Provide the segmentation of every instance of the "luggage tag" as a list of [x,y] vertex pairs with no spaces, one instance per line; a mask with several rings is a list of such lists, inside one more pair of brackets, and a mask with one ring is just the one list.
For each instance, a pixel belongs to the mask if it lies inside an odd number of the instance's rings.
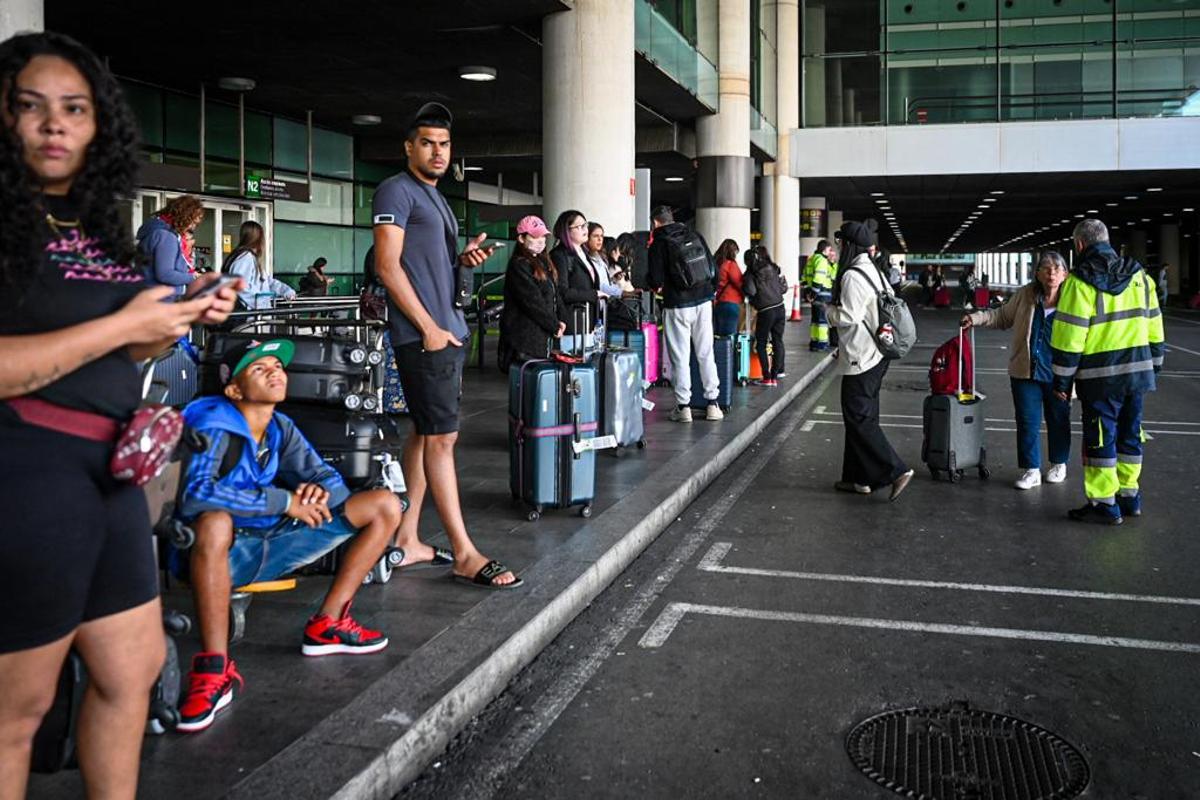
[[606,435],[584,440],[576,441],[572,441],[572,447],[575,454],[580,456],[584,452],[615,448],[618,446],[617,440],[615,435]]
[[652,411],[657,406],[654,402],[644,397],[643,396],[641,403],[643,410],[648,411]]

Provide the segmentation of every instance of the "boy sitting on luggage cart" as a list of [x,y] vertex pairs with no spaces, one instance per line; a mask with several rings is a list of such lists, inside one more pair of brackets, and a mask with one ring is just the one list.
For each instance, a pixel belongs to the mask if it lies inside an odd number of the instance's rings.
[[320,456],[287,417],[274,411],[287,393],[287,367],[295,351],[292,342],[278,339],[264,342],[248,342],[226,354],[219,368],[225,395],[199,398],[184,409],[186,424],[205,437],[209,447],[189,460],[181,484],[179,516],[193,526],[196,536],[186,566],[194,598],[203,650],[194,657],[177,731],[190,732],[204,730],[245,685],[228,653],[230,597],[234,587],[280,578],[317,559],[353,537],[319,610],[305,625],[301,650],[305,656],[376,653],[389,643],[381,632],[364,628],[349,615],[351,600],[399,526],[402,511],[399,497],[384,488],[351,494],[340,476]]

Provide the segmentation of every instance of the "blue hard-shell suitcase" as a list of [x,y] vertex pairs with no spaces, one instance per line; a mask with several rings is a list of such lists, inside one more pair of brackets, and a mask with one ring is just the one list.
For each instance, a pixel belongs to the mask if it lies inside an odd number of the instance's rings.
[[153,362],[149,397],[173,407],[183,407],[198,395],[200,385],[199,358],[195,348],[185,336],[175,343],[168,351],[157,358]]
[[582,516],[589,517],[595,493],[595,452],[591,450],[576,451],[573,442],[595,438],[598,426],[598,380],[596,366],[585,363],[564,363],[554,360],[534,360],[509,367],[509,417],[510,487],[514,498],[527,504],[529,521],[537,520],[545,508],[580,506]]
[[[735,366],[734,337],[726,336],[716,336],[714,340],[713,350],[719,379],[718,405],[725,411],[730,407],[732,398],[732,388],[736,379]],[[688,406],[698,409],[705,409],[709,402],[704,396],[704,389],[697,360],[693,351],[691,358],[691,399]]]

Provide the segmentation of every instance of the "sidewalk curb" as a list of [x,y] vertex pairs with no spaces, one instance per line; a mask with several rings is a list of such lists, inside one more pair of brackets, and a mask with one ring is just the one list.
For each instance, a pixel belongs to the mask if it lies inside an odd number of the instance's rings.
[[[635,492],[601,514],[560,549],[583,550],[565,558],[557,551],[537,563],[526,574],[545,572],[549,578],[516,600],[500,592],[482,603],[339,711],[235,785],[227,797],[242,799],[332,797],[341,800],[391,800],[433,760],[461,730],[601,592],[790,405],[836,363],[824,357],[733,438],[725,442],[698,468],[687,464],[689,475],[662,501],[646,509],[639,508]],[[341,761],[328,777],[339,782],[337,787],[312,785],[310,794],[286,779],[309,770],[318,756],[324,764]],[[588,553],[606,519],[628,531],[600,553]],[[460,674],[446,675],[436,669],[450,657],[450,663],[467,663],[482,650],[487,651],[477,665]],[[488,640],[504,628],[505,617],[516,617],[517,629],[503,639]],[[563,587],[553,594],[554,573],[566,571]],[[399,709],[424,708],[414,719]],[[635,515],[638,521],[630,525],[620,517]]]

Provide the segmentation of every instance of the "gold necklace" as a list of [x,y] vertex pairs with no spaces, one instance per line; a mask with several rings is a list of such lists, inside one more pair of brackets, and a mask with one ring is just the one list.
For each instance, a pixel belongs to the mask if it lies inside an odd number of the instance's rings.
[[85,236],[80,219],[72,220],[59,220],[52,214],[47,211],[45,218],[47,223],[59,239],[66,238],[59,226],[69,227],[78,229],[80,237]]

